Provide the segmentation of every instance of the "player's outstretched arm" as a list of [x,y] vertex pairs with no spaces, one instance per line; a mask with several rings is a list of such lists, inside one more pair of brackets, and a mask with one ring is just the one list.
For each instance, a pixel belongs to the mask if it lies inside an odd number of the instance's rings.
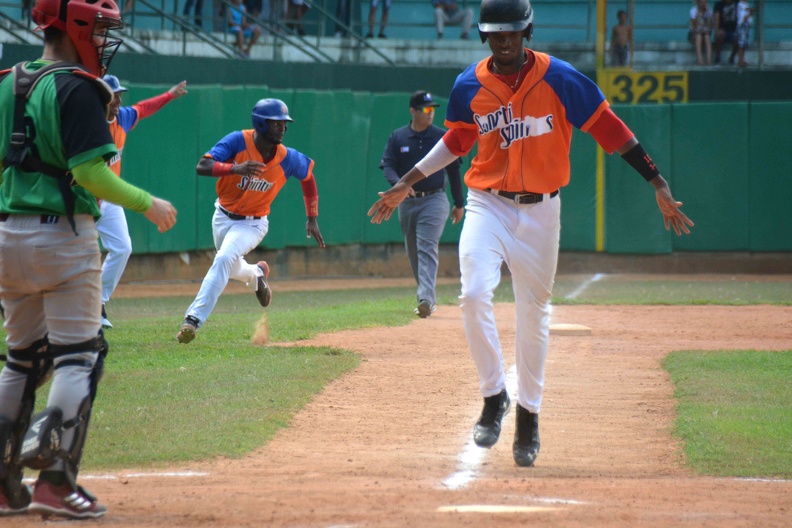
[[393,212],[404,199],[409,195],[413,184],[426,177],[423,173],[416,168],[413,168],[404,175],[395,185],[385,192],[379,192],[380,199],[376,201],[368,211],[368,216],[372,217],[371,222],[379,225],[383,220],[389,220]]
[[188,93],[186,89],[187,81],[185,80],[174,86],[168,91],[171,95],[172,99],[176,99]]
[[160,233],[167,231],[175,225],[177,212],[171,203],[165,200],[152,196],[152,206],[147,211],[143,213],[146,218],[157,226]]
[[675,200],[671,194],[669,185],[662,176],[654,163],[634,136],[616,151],[647,181],[653,185],[655,189],[657,203],[663,218],[666,230],[673,229],[679,237],[682,233],[691,234],[688,226],[693,227],[694,223],[679,209],[683,203]]
[[317,221],[317,217],[308,217],[306,225],[306,233],[308,238],[314,238],[320,248],[325,248],[326,245],[320,232]]
[[658,175],[649,182],[655,187],[657,203],[664,220],[664,225],[666,230],[672,228],[678,236],[683,233],[690,234],[688,226],[692,227],[694,224],[679,208],[684,204],[675,200],[671,194],[669,186],[662,176]]

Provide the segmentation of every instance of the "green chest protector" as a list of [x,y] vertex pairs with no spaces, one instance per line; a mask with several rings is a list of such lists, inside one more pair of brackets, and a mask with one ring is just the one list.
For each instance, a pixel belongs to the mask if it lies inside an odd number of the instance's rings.
[[80,64],[65,62],[56,62],[34,71],[26,69],[23,63],[16,64],[12,69],[0,71],[0,82],[11,72],[14,85],[14,104],[13,127],[10,143],[3,162],[3,167],[16,167],[23,172],[44,174],[57,180],[59,190],[64,203],[67,219],[73,231],[77,235],[74,219],[75,197],[70,187],[77,184],[68,170],[42,161],[35,153],[35,145],[25,124],[25,108],[31,93],[40,80],[49,74],[60,71],[67,71],[93,81],[102,97],[102,102],[105,107],[113,100],[113,93],[105,82],[89,73]]

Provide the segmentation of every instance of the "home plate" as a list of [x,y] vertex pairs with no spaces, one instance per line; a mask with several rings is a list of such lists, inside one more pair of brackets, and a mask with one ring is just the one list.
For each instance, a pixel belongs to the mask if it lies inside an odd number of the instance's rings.
[[592,334],[591,328],[580,324],[552,324],[548,326],[551,335],[569,336],[587,336]]

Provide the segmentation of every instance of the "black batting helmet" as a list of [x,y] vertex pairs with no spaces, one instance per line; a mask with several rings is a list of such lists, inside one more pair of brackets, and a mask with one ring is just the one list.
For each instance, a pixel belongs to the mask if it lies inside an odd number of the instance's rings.
[[482,0],[480,8],[480,14],[478,28],[482,43],[486,41],[488,32],[502,32],[523,31],[526,39],[530,40],[533,27],[533,11],[529,0]]

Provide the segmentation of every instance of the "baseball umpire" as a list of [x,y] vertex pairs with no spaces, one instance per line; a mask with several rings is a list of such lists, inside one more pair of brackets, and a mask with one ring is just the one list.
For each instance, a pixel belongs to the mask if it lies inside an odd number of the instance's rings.
[[[92,410],[108,347],[101,333],[101,261],[95,221],[100,215],[97,197],[142,213],[163,232],[175,225],[176,212],[172,205],[117,178],[106,164],[117,152],[106,122],[107,107],[114,95],[101,78],[121,41],[108,32],[122,27],[120,10],[114,0],[38,0],[32,11],[33,20],[45,31],[42,58],[0,73],[0,156],[4,160],[0,189],[0,285],[8,350],[0,377],[0,515],[30,512],[78,519],[102,517],[107,508],[76,482]],[[52,374],[52,380],[45,410],[33,416],[36,390]],[[41,470],[32,491],[22,483],[23,467]]]
[[491,448],[499,439],[502,420],[511,405],[506,389],[501,348],[494,316],[492,295],[499,282],[501,265],[505,262],[511,271],[516,310],[516,360],[518,381],[515,437],[512,454],[517,466],[532,466],[540,449],[538,424],[549,335],[549,303],[557,264],[560,228],[560,188],[568,184],[570,176],[569,152],[573,126],[591,134],[607,153],[616,152],[653,186],[666,229],[672,228],[679,235],[694,224],[682,211],[657,167],[626,125],[612,111],[598,87],[570,65],[551,56],[523,47],[523,39],[531,40],[534,14],[529,0],[481,0],[479,30],[482,42],[488,41],[492,56],[472,65],[458,76],[452,89],[445,124],[450,129],[436,147],[368,210],[374,224],[389,219],[412,185],[470,151],[478,140],[478,152],[464,178],[469,189],[466,215],[460,239],[461,305],[467,341],[478,371],[484,407],[472,433],[477,446]]
[[[422,318],[428,317],[436,310],[436,281],[439,262],[439,244],[449,213],[449,203],[445,191],[446,172],[454,203],[451,213],[452,223],[456,224],[462,220],[464,213],[464,202],[460,173],[461,161],[455,160],[446,167],[415,184],[410,190],[407,199],[398,206],[398,214],[412,271],[417,283],[417,306],[414,313]],[[432,124],[438,104],[429,92],[420,90],[413,93],[410,99],[410,123],[395,130],[389,138],[383,153],[380,166],[388,183],[395,185],[443,136],[444,130]]]
[[206,321],[229,279],[242,281],[253,289],[261,306],[268,307],[272,296],[267,280],[270,267],[263,260],[254,265],[246,263],[244,256],[257,247],[268,232],[270,205],[291,176],[301,182],[307,216],[306,233],[309,238],[313,237],[320,247],[326,247],[317,223],[318,209],[318,193],[313,173],[314,161],[295,149],[285,147],[282,142],[288,123],[293,121],[284,102],[278,99],[262,99],[255,104],[252,113],[253,129],[232,132],[219,141],[199,162],[196,169],[198,175],[216,177],[217,198],[212,222],[213,236],[217,253],[195,299],[186,312],[184,320],[176,337],[179,342],[185,344],[194,340],[197,331]]

